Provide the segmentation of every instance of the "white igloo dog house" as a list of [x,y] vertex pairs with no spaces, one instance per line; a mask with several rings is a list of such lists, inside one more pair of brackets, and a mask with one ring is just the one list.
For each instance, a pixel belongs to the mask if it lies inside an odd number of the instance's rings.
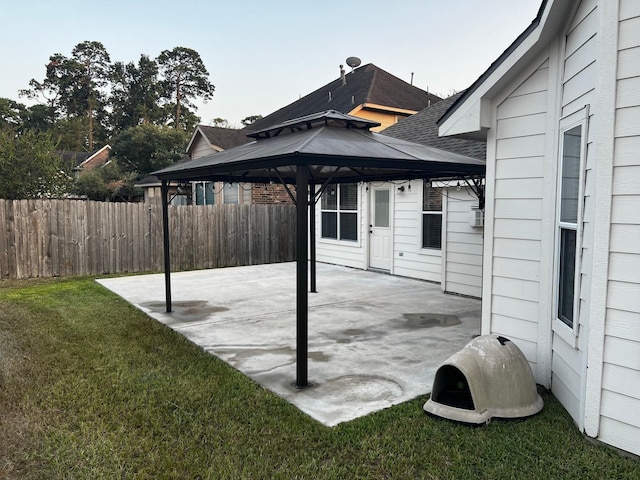
[[493,335],[486,335],[477,337],[439,366],[434,379],[431,396],[424,406],[424,410],[429,414],[469,424],[480,424],[487,423],[493,418],[518,418],[531,416],[541,411],[543,407],[543,401],[538,393],[531,369],[523,353],[513,342],[504,337]]

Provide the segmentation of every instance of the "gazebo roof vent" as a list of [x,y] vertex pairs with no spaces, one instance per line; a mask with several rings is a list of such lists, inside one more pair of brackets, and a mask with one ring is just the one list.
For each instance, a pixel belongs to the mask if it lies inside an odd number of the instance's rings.
[[381,125],[381,123],[346,114],[333,110],[328,110],[289,120],[259,131],[248,134],[248,136],[259,140],[278,136],[282,134],[293,133],[323,126],[329,126],[363,130],[368,130]]

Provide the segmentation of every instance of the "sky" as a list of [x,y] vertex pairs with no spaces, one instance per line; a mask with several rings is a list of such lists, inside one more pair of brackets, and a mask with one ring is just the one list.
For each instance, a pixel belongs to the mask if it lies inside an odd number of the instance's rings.
[[0,96],[30,104],[29,99],[18,97],[18,90],[28,87],[29,79],[43,80],[48,58],[56,52],[69,57],[74,46],[84,41],[98,41],[104,45],[112,61],[137,62],[142,53],[154,58],[162,52],[178,46],[192,48],[200,54],[215,89],[213,100],[197,103],[201,124],[211,124],[214,118],[225,118],[231,126],[241,127],[241,119],[254,115],[267,115],[338,78],[340,65],[351,55],[360,58],[363,65],[371,63],[410,83],[413,72],[413,85],[443,97],[470,86],[534,19],[542,0],[327,0],[321,1],[263,0],[101,0],[0,0],[1,23],[0,34]]

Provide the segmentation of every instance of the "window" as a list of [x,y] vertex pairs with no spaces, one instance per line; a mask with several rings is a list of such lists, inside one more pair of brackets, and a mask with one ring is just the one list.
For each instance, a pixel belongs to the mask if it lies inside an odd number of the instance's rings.
[[442,229],[442,188],[432,186],[430,181],[425,180],[423,186],[422,224],[422,248],[429,249],[441,249]]
[[170,205],[177,206],[189,205],[188,204],[188,199],[187,195],[181,194],[177,194],[173,196],[172,196],[170,200]]
[[557,291],[557,318],[570,327],[574,328],[574,321],[576,300],[578,233],[579,208],[581,188],[582,125],[578,125],[563,132],[562,139],[559,191],[558,246]]
[[321,234],[322,238],[326,238],[340,240],[357,241],[358,221],[357,206],[358,192],[358,188],[357,184],[343,184],[339,185],[329,185],[323,193],[321,199]]
[[214,182],[194,182],[193,184],[195,203],[197,205],[211,205],[215,204],[215,197]]
[[225,183],[223,189],[223,204],[239,204],[239,183]]

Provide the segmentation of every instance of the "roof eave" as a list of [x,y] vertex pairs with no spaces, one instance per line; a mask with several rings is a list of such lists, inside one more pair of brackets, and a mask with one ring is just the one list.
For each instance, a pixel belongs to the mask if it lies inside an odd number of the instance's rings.
[[536,17],[523,33],[517,38],[465,92],[445,113],[437,122],[440,136],[457,136],[463,138],[479,140],[486,140],[486,134],[491,125],[492,117],[491,106],[493,97],[507,81],[519,72],[521,67],[534,57],[558,31],[566,14],[576,6],[574,0],[543,0],[540,8]]

